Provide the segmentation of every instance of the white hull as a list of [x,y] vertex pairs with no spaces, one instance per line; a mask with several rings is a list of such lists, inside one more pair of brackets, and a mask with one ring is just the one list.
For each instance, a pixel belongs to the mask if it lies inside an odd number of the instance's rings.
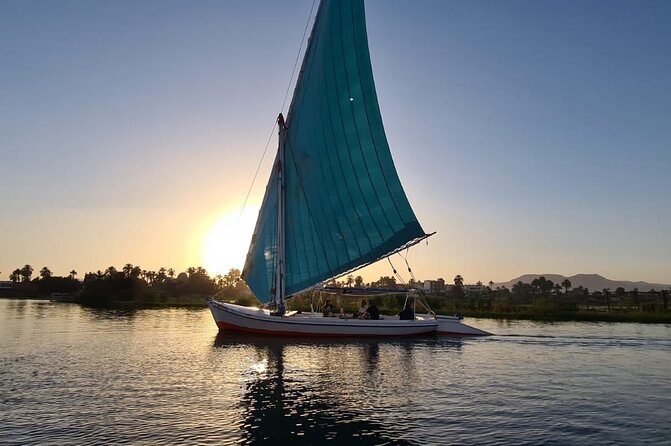
[[439,315],[435,318],[431,315],[422,315],[418,314],[416,320],[410,321],[391,318],[376,320],[343,319],[335,317],[324,317],[320,315],[306,314],[295,314],[288,316],[272,316],[268,310],[241,306],[210,300],[208,304],[217,325],[221,329],[274,335],[293,336],[318,336],[341,337],[382,336],[406,336],[428,334],[433,334],[470,336],[491,335],[488,332],[463,324],[461,318],[450,316]]
[[273,335],[290,336],[358,337],[389,336],[406,336],[436,333],[439,323],[436,319],[416,320],[411,321],[394,319],[369,320],[349,319],[343,319],[336,317],[324,317],[320,315],[304,314],[296,314],[289,316],[273,316],[266,310],[241,306],[209,300],[208,304],[218,327],[224,329]]
[[[461,317],[442,315],[436,315],[435,317],[438,323],[438,326],[435,333],[441,335],[477,336],[491,335],[491,333],[472,327],[463,323]],[[434,320],[434,316],[426,314],[417,314],[416,317],[420,319]]]

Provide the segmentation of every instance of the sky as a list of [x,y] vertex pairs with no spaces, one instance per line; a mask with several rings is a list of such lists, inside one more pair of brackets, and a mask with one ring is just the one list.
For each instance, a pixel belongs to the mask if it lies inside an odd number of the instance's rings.
[[[370,52],[384,124],[399,175],[414,210],[425,230],[437,234],[409,251],[408,260],[417,279],[464,277],[466,283],[506,281],[526,273],[599,273],[611,279],[671,283],[671,2],[665,1],[530,1],[370,0],[366,4]],[[49,267],[56,276],[134,264],[148,270],[202,266],[214,273],[241,267],[276,147],[275,137],[260,163],[276,117],[282,108],[313,0],[275,1],[89,1],[3,0],[0,4],[0,281],[25,264]],[[383,261],[360,272],[368,282],[392,273],[389,263]],[[410,279],[403,260],[395,255],[391,261],[405,280]]]

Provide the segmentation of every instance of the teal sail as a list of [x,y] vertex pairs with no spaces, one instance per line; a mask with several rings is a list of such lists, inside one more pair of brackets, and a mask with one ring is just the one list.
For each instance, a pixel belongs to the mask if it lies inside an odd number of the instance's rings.
[[261,303],[270,301],[275,289],[278,246],[278,170],[283,167],[284,183],[284,291],[289,296],[376,261],[415,243],[427,236],[414,215],[396,172],[384,130],[375,89],[369,54],[363,0],[323,0],[320,5],[284,129],[279,133],[285,159],[282,167],[278,157],[268,184],[243,273],[244,278]]

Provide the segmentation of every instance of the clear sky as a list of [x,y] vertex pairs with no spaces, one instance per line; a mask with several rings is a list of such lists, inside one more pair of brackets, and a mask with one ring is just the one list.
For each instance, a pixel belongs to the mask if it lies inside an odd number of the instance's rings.
[[[464,276],[466,282],[505,281],[524,273],[599,273],[613,279],[671,283],[671,1],[524,1],[372,0],[366,5],[370,50],[387,135],[402,182],[424,229],[438,233],[426,244],[410,249],[409,261],[417,278]],[[131,263],[145,268],[203,266],[212,271],[241,265],[273,156],[273,141],[250,196],[251,209],[238,216],[287,88],[313,1],[64,1],[4,0],[0,2],[0,280],[24,264],[50,267],[55,274],[91,271]],[[367,281],[392,272],[384,261],[363,271]],[[392,259],[407,280],[402,260]]]

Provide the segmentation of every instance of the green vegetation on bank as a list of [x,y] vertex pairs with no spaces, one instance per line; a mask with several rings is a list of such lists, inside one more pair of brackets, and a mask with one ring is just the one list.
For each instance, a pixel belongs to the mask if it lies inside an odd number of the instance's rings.
[[[572,288],[569,280],[557,285],[541,276],[530,283],[517,282],[512,288],[476,285],[477,293],[464,286],[462,276],[456,275],[453,285],[442,286],[421,295],[436,314],[460,314],[467,317],[553,321],[585,321],[671,323],[671,312],[669,308],[669,290],[629,291],[619,288],[614,291],[607,289],[592,292],[582,287]],[[13,288],[0,290],[0,297],[39,297],[79,303],[91,307],[124,308],[138,308],[172,306],[206,306],[206,298],[214,296],[220,300],[245,305],[260,305],[244,282],[240,278],[240,270],[232,269],[225,275],[210,276],[204,268],[194,267],[176,275],[173,268],[161,268],[157,271],[148,271],[128,263],[119,270],[112,265],[104,271],[90,272],[80,282],[74,269],[67,277],[54,277],[47,266],[41,269],[37,278],[32,278],[34,270],[29,264],[15,270],[10,275]],[[342,297],[314,292],[308,292],[288,299],[288,308],[299,311],[318,311],[325,299],[330,298],[335,307],[349,313],[357,311],[361,297]],[[328,286],[338,288],[421,288],[419,281],[398,285],[394,277],[387,276],[366,284],[362,277],[350,275],[340,281],[332,281]],[[403,306],[405,294],[370,297],[384,314],[397,314]]]
[[9,276],[13,287],[0,290],[0,297],[32,297],[51,298],[55,300],[73,302],[92,307],[116,308],[170,306],[206,306],[206,298],[213,295],[244,297],[253,298],[249,289],[241,279],[239,270],[233,269],[225,275],[218,275],[212,278],[203,267],[192,267],[177,275],[173,268],[161,268],[157,271],[149,271],[127,263],[120,270],[111,265],[104,271],[86,273],[84,279],[80,281],[76,278],[77,272],[73,270],[68,277],[54,277],[48,267],[41,268],[39,278],[32,278],[33,268],[29,265],[17,269]]

